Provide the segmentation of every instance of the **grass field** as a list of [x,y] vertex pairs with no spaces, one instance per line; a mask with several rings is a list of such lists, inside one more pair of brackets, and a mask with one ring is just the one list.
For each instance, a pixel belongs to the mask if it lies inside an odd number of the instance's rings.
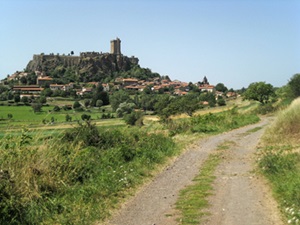
[[[59,133],[63,129],[68,129],[74,127],[77,123],[81,121],[81,115],[85,114],[90,115],[93,122],[98,126],[104,127],[117,126],[124,126],[125,124],[123,120],[118,118],[110,119],[101,119],[103,112],[98,109],[90,109],[87,111],[83,111],[77,112],[73,110],[69,110],[67,111],[61,110],[58,112],[53,112],[53,106],[42,106],[42,112],[34,113],[31,106],[0,106],[0,138],[7,134],[11,134],[16,135],[20,133],[23,128],[30,129],[33,133],[37,130],[43,130],[43,134],[55,133]],[[66,114],[72,117],[72,122],[66,122]],[[12,115],[11,119],[8,118],[8,114]],[[53,117],[54,122],[51,122]]]

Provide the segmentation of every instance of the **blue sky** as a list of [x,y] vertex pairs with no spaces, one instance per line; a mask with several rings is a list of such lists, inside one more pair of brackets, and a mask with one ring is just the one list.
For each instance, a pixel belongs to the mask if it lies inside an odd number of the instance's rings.
[[9,74],[23,70],[34,54],[45,53],[68,53],[73,50],[77,56],[82,51],[95,51],[110,52],[110,40],[118,37],[122,40],[121,47],[122,53],[129,56],[133,55],[139,58],[141,66],[148,68],[163,75],[169,75],[172,80],[176,79],[188,82],[194,82],[201,81],[205,75],[211,84],[223,83],[229,88],[237,89],[248,86],[251,82],[264,81],[278,87],[286,84],[293,74],[300,72],[300,1],[295,0],[168,0],[64,0],[0,0],[0,79],[4,78]]

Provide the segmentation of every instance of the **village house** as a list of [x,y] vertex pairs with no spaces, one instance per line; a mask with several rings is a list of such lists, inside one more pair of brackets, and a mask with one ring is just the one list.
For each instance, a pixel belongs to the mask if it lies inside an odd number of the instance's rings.
[[86,87],[82,88],[82,90],[77,91],[76,94],[81,96],[85,94],[86,93],[91,93],[92,92],[92,88],[89,88]]
[[75,84],[71,83],[69,84],[50,84],[50,89],[53,91],[61,90],[62,91],[68,91],[72,89],[73,89],[74,85]]
[[122,80],[123,87],[124,86],[134,85],[138,83],[138,79],[132,78],[126,78]]
[[21,94],[40,94],[41,91],[45,89],[38,86],[39,85],[35,85],[23,86],[19,85],[17,86],[13,86],[12,90],[14,91],[12,92],[19,92]]
[[48,83],[49,84],[51,84],[53,80],[51,77],[47,76],[43,77],[38,77],[37,80],[37,85],[42,86]]
[[144,90],[145,86],[139,85],[128,85],[130,86],[125,86],[124,89],[129,90],[141,91],[142,92]]
[[203,91],[211,92],[211,93],[215,91],[215,86],[213,85],[203,85],[199,86],[199,88],[202,92]]
[[10,81],[14,80],[14,81],[18,80],[17,81],[21,79],[19,78],[25,77],[29,74],[25,72],[17,72],[19,71],[16,72],[10,76],[8,76],[7,80]]

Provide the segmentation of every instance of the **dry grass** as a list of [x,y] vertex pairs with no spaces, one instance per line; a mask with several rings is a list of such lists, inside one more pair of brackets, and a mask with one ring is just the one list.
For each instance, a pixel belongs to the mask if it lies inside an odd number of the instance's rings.
[[300,98],[297,98],[299,99],[294,100],[290,106],[285,110],[279,112],[276,119],[272,125],[267,129],[263,137],[263,143],[264,143],[268,145],[278,145],[295,144],[299,143],[300,135]]

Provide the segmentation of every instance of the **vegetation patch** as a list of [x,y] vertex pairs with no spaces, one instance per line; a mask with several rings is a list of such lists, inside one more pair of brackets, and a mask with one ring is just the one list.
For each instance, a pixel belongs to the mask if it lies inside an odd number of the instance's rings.
[[262,146],[258,154],[258,164],[260,171],[270,182],[274,193],[281,207],[281,210],[286,217],[289,224],[299,224],[300,218],[300,194],[299,190],[300,184],[300,147],[299,142],[300,132],[299,127],[300,101],[296,100],[285,110],[280,113],[272,126],[267,129],[263,137]]
[[9,135],[2,139],[0,146],[0,224],[92,224],[92,221],[105,219],[112,208],[117,207],[118,203],[123,198],[146,178],[150,176],[156,165],[164,162],[166,158],[176,154],[176,148],[171,138],[158,134],[149,134],[137,129],[120,128],[98,129],[92,124],[86,123],[65,132],[63,136],[50,138],[41,137],[37,134],[32,136],[26,129],[19,135]]
[[169,131],[171,136],[182,133],[198,133],[215,134],[224,132],[250,124],[255,123],[259,121],[259,117],[254,114],[244,114],[238,112],[237,108],[234,108],[227,111],[216,113],[210,113],[203,115],[194,116],[189,119],[181,119],[169,121],[166,125]]

